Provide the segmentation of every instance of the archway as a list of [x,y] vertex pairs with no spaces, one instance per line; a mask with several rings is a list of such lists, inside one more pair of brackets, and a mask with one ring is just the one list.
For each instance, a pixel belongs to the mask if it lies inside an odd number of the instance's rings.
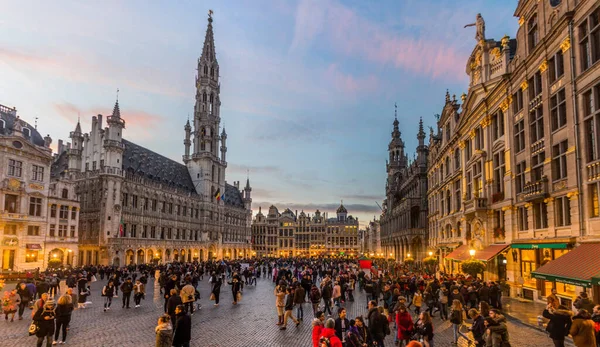
[[115,257],[113,260],[113,266],[115,266],[119,267],[120,265],[120,259],[119,257]]
[[137,251],[137,264],[144,264],[145,262],[145,254],[144,250],[141,249]]
[[165,261],[169,262],[171,259],[171,252],[168,248],[165,252]]
[[174,250],[173,253],[173,261],[179,261],[179,252],[178,250]]
[[212,259],[216,258],[216,247],[213,245],[211,245],[208,250],[208,260],[214,260]]
[[423,243],[420,237],[418,236],[414,238],[413,239],[411,245],[412,252],[414,252],[414,256],[413,256],[415,260],[420,261],[423,259]]
[[148,249],[146,253],[146,257],[147,261],[145,262],[149,263],[153,263],[154,261],[154,253],[152,249]]
[[203,261],[204,259],[204,249],[200,249],[199,252],[199,260]]
[[134,256],[135,254],[133,250],[132,249],[128,249],[126,252],[125,261],[125,265],[135,264],[134,263]]
[[156,263],[161,263],[163,258],[163,251],[161,249],[157,249],[155,254],[154,259]]
[[63,250],[56,248],[52,250],[51,250],[48,255],[48,267],[51,268],[57,268],[62,266],[65,260],[65,255]]

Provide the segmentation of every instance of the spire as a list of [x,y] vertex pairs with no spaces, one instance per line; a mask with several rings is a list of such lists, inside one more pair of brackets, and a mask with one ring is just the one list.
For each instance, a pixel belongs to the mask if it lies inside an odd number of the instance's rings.
[[422,117],[421,116],[419,123],[419,129],[417,137],[420,141],[422,139],[424,140],[426,136],[424,129]]
[[187,130],[191,130],[191,126],[189,120],[190,119],[188,119],[184,127],[184,130],[189,131]]
[[226,138],[227,136],[227,134],[224,127],[221,134],[221,138],[222,137]]
[[208,24],[205,37],[203,49],[201,59],[207,61],[211,62],[216,61],[216,55],[214,41],[213,27],[212,26],[213,18],[212,20],[213,11],[209,9],[208,16]]
[[446,103],[449,103],[450,101],[450,96],[449,91],[447,88],[446,93],[445,99]]
[[395,139],[400,138],[401,134],[401,133],[399,130],[399,122],[397,118],[397,105],[395,102],[395,119],[393,123],[393,127],[392,138]]
[[78,120],[74,133],[79,134],[81,134],[82,133],[81,128],[80,122],[78,118]]
[[119,90],[118,88],[117,91],[116,102],[113,109],[112,116],[116,118],[121,118],[119,104],[118,96]]
[[251,189],[249,181],[249,178],[247,178],[246,187],[245,185],[245,190],[249,190]]

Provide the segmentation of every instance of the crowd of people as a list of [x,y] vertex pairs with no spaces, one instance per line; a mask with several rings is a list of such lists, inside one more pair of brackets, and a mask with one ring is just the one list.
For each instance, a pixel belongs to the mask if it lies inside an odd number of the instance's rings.
[[[27,309],[31,310],[32,323],[28,333],[37,337],[37,346],[62,344],[66,342],[73,311],[86,308],[91,290],[90,284],[100,280],[104,312],[110,311],[114,298],[121,296],[122,309],[129,309],[132,295],[134,308],[140,307],[145,296],[148,282],[153,281],[164,300],[163,314],[159,316],[155,330],[156,346],[189,346],[191,339],[192,317],[197,310],[201,309],[199,283],[207,277],[211,291],[206,293],[217,308],[220,303],[222,286],[228,286],[233,306],[241,301],[244,286],[255,285],[261,276],[273,285],[276,319],[276,326],[281,330],[287,329],[290,319],[297,328],[310,314],[313,347],[357,347],[384,346],[387,335],[393,335],[396,346],[435,346],[435,335],[432,317],[438,314],[442,321],[450,321],[453,333],[453,346],[463,339],[471,346],[484,347],[510,347],[508,326],[502,312],[502,292],[499,283],[482,281],[477,278],[442,274],[428,275],[426,271],[396,264],[380,263],[369,269],[361,269],[355,261],[348,260],[288,258],[284,259],[270,259],[196,262],[191,263],[173,262],[162,265],[144,265],[119,267],[95,266],[28,274],[27,279],[17,284],[15,288],[4,293],[3,310],[7,321],[22,320]],[[595,305],[583,292],[574,302],[575,311],[561,305],[554,290],[542,315],[549,320],[547,330],[554,346],[564,346],[565,337],[571,335],[576,346],[594,347],[600,340],[600,305]],[[347,308],[358,293],[367,297],[367,307],[358,309],[364,313],[349,318]],[[61,280],[66,288],[61,294]]]

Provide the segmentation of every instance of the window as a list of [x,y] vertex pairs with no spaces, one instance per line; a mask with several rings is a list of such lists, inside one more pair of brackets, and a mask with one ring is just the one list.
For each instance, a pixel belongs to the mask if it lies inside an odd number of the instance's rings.
[[533,205],[534,221],[534,225],[535,229],[544,229],[548,227],[547,214],[547,207],[546,203],[542,202],[534,202]]
[[23,136],[27,139],[29,139],[31,136],[31,130],[28,128],[23,128]]
[[548,61],[549,67],[549,80],[551,84],[564,75],[564,60],[562,50],[560,50]]
[[519,122],[514,125],[515,141],[515,153],[521,152],[521,151],[525,149],[525,140],[524,125],[524,121],[522,118]]
[[27,235],[30,236],[39,236],[39,226],[33,225],[29,225],[27,231]]
[[565,89],[563,88],[558,92],[551,97],[551,113],[552,131],[555,131],[565,126],[566,126],[567,120],[566,106],[565,97]]
[[157,200],[155,199],[153,199],[151,203],[151,207],[152,211],[156,212],[157,210]]
[[85,171],[89,171],[89,163],[85,163]]
[[450,162],[450,157],[448,156],[445,161],[445,175],[448,176],[450,175],[450,171],[451,167]]
[[544,129],[543,108],[541,104],[538,107],[530,111],[530,135],[532,144],[544,138]]
[[567,157],[568,139],[553,146],[552,153],[552,172],[554,181],[566,178],[567,176]]
[[43,181],[44,179],[44,167],[36,165],[33,165],[32,176],[32,180],[37,181]]
[[49,236],[54,237],[56,233],[56,225],[54,224],[50,224],[49,229]]
[[596,182],[590,185],[589,186],[589,190],[590,194],[589,195],[590,214],[591,217],[598,217],[600,216],[599,195],[600,191],[599,187],[600,183]]
[[543,170],[545,158],[545,152],[543,151],[539,153],[532,156],[532,160],[531,179],[532,182],[536,182],[541,180],[543,175]]
[[148,210],[148,200],[149,202],[148,198],[144,198],[143,203],[143,210],[146,211]]
[[92,164],[92,170],[96,170],[97,166],[97,162],[95,161],[93,161]]
[[526,163],[527,162],[523,161],[516,165],[515,172],[516,170],[515,179],[516,189],[516,193],[522,193],[526,182],[525,175]]
[[156,228],[155,226],[151,226],[150,231],[150,238],[155,239],[156,237]]
[[11,194],[7,194],[6,193],[5,198],[4,210],[8,212],[9,213],[18,213],[19,209],[18,208],[18,196],[16,195]]
[[497,113],[492,116],[492,134],[493,140],[497,140],[498,139],[504,135],[504,116],[502,111],[498,111]]
[[502,149],[502,151],[495,153],[493,157],[494,175],[494,193],[503,193],[504,189],[505,161],[505,153]]
[[137,208],[138,206],[138,196],[134,195],[132,195],[132,206],[133,208]]
[[142,228],[142,233],[141,237],[143,238],[147,238],[147,227],[145,224]]
[[168,206],[168,208],[169,214],[173,214],[173,203],[169,203]]
[[523,93],[522,89],[519,88],[516,93],[513,94],[513,113],[516,114],[523,109]]
[[461,181],[459,180],[454,183],[454,188],[455,206],[455,210],[458,211],[461,209]]
[[77,235],[75,235],[76,233],[76,226],[72,225],[70,227],[70,237],[73,238]]
[[538,25],[537,18],[537,14],[534,14],[529,20],[527,26],[528,40],[528,44],[529,52],[530,54],[537,45],[539,41]]
[[59,217],[61,219],[68,219],[68,213],[69,207],[67,206],[60,206]]
[[481,197],[483,193],[483,180],[482,176],[483,176],[481,159],[473,165],[473,189],[476,194],[476,197]]
[[4,234],[7,235],[16,235],[17,233],[17,225],[15,224],[6,224],[4,228]]
[[39,252],[35,250],[26,250],[26,257],[25,262],[28,263],[32,262],[36,262],[38,258],[38,254]]
[[446,126],[446,133],[445,135],[446,139],[446,143],[448,143],[449,142],[451,137],[450,126],[450,122],[448,122]]
[[566,226],[571,225],[570,206],[570,201],[568,197],[564,196],[555,199],[556,221],[556,226]]
[[460,149],[456,148],[454,152],[454,166],[456,170],[460,169],[461,162],[460,155]]
[[77,218],[77,209],[76,207],[72,207],[71,210],[71,219],[74,220]]
[[122,207],[127,207],[128,205],[128,193],[123,193],[122,198]]
[[132,224],[131,227],[130,237],[136,238],[137,236],[137,226],[136,224]]
[[483,133],[481,127],[477,127],[475,130],[475,132],[474,145],[476,150],[480,150],[483,149]]
[[8,174],[10,176],[21,177],[22,175],[22,162],[17,160],[9,159]]
[[472,157],[472,153],[471,140],[469,139],[470,140],[465,140],[465,162],[468,162],[471,157]]
[[30,198],[29,215],[32,216],[41,216],[42,199],[40,198],[32,197]]
[[538,70],[529,80],[529,103],[542,93],[542,79],[541,74]]
[[595,86],[592,90],[590,90],[583,95],[584,119],[584,131],[586,156],[587,162],[591,162],[600,159],[600,145],[598,140],[600,137],[600,84]]
[[61,237],[67,237],[67,225],[59,225],[58,228],[58,236]]
[[599,60],[600,60],[600,8],[597,8],[579,27],[579,35],[580,39],[579,43],[580,49],[582,72],[586,70]]
[[181,214],[181,207],[180,205],[176,205],[176,213],[179,217]]
[[50,217],[52,218],[56,218],[57,206],[58,205],[52,204],[51,206],[50,213]]
[[61,195],[63,199],[68,199],[68,195],[69,195],[68,189],[62,189],[62,193]]

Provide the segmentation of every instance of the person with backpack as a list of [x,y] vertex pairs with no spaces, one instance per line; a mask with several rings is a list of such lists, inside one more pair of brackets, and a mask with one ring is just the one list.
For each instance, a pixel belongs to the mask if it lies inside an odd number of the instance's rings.
[[47,347],[51,346],[52,342],[52,338],[54,334],[55,330],[55,306],[53,300],[48,300],[43,303],[42,307],[35,311],[33,318],[38,328],[35,334],[37,338],[37,347],[42,347],[45,339],[46,345]]
[[317,317],[317,313],[320,312],[319,309],[319,305],[321,298],[321,294],[318,288],[315,284],[313,284],[310,290],[310,298],[312,305],[313,313],[314,317]]

